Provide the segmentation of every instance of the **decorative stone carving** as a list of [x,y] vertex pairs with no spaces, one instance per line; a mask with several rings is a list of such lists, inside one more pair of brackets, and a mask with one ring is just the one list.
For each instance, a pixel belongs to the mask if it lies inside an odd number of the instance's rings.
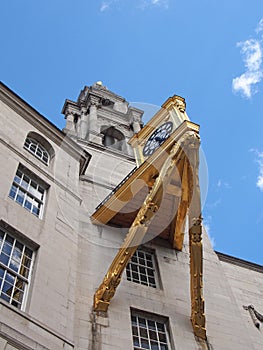
[[178,108],[180,112],[184,113],[186,109],[186,105],[184,101],[177,98],[176,101],[176,107]]

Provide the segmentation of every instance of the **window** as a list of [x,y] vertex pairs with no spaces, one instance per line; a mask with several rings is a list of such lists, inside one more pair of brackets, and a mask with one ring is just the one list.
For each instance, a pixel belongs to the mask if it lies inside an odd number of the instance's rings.
[[28,137],[27,136],[24,146],[27,150],[33,154],[43,162],[47,165],[49,164],[50,156],[46,149],[37,141],[35,139]]
[[39,180],[33,179],[31,177],[25,169],[20,166],[15,176],[12,186],[10,190],[9,197],[38,217],[42,217],[42,214],[46,190],[45,190],[44,186],[39,183]]
[[133,343],[133,349],[136,350],[146,349],[157,350],[170,350],[168,333],[166,324],[168,320],[163,317],[155,315],[148,314],[141,312],[136,312],[132,311],[131,316],[132,329]]
[[28,288],[32,267],[33,251],[28,247],[0,228],[0,298],[15,306],[20,309],[22,308],[26,293]]
[[156,277],[155,262],[154,255],[151,251],[142,250],[140,247],[134,254],[131,259],[126,268],[126,272],[127,278],[130,281],[148,286],[155,288],[157,287],[156,282]]

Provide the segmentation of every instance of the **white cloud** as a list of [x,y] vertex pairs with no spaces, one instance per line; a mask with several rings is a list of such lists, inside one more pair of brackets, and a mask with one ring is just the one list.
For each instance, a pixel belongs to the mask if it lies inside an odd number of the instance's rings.
[[263,192],[263,152],[259,153],[258,152],[258,157],[257,161],[259,165],[259,174],[257,179],[257,183],[256,184],[259,189]]
[[222,181],[220,178],[216,184],[216,186],[219,190],[220,188],[224,189],[222,188],[227,189],[231,189],[231,187],[229,183],[225,181]]
[[220,205],[222,201],[221,198],[218,198],[218,199],[211,203],[206,204],[206,207],[210,209],[214,209],[215,208],[219,206],[217,205]]
[[[244,73],[237,77],[232,80],[232,88],[234,92],[240,92],[244,97],[249,98],[258,91],[256,85],[261,82],[263,77],[262,58],[263,53],[262,44],[262,38],[253,38],[245,41],[237,43],[237,46],[242,48],[240,50],[246,70]],[[263,31],[263,17],[259,22],[255,30],[256,33],[258,34]]]
[[111,4],[111,3],[109,0],[108,2],[104,1],[101,3],[100,11],[103,12],[109,9]]
[[211,218],[209,215],[208,219],[203,222],[203,226],[207,234],[211,244],[214,250],[216,244],[215,239],[212,235],[211,237],[211,228],[210,224],[211,220]]
[[168,5],[168,0],[150,0],[150,3],[153,5],[159,5],[167,7]]
[[[130,3],[135,4],[136,4],[135,7],[142,9],[144,9],[152,6],[158,6],[166,8],[168,8],[169,0],[138,0],[136,1],[134,0]],[[124,0],[107,0],[109,1],[104,1],[101,3],[100,10],[102,12],[104,12],[110,8],[113,4],[114,3],[124,3]],[[136,3],[137,1],[137,5]]]
[[256,157],[256,162],[258,163],[259,167],[259,174],[257,178],[256,186],[263,192],[263,153],[256,149],[251,149],[250,151],[254,153],[255,153]]
[[262,79],[263,75],[263,71],[261,66],[262,64],[262,53],[261,42],[256,39],[251,39],[244,41],[237,44],[241,49],[241,54],[243,55],[243,59],[245,66],[247,70],[242,74],[238,77],[234,78],[232,82],[233,91],[236,92],[240,91],[245,97],[249,98],[257,92],[255,85],[259,83]]
[[256,29],[256,33],[258,33],[262,31],[263,31],[263,17],[259,22],[257,28]]

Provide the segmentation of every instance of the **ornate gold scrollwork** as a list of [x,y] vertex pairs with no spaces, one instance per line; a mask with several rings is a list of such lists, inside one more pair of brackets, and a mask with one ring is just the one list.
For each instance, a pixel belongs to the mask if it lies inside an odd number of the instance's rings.
[[189,140],[189,146],[187,151],[187,156],[189,160],[190,175],[191,177],[189,181],[191,185],[191,199],[189,207],[189,239],[190,261],[190,278],[191,300],[191,305],[192,309],[191,314],[191,319],[195,335],[205,340],[206,336],[204,305],[203,290],[203,260],[202,237],[202,228],[201,205],[199,179],[198,171],[199,167],[199,150],[200,140],[199,135],[192,134]]

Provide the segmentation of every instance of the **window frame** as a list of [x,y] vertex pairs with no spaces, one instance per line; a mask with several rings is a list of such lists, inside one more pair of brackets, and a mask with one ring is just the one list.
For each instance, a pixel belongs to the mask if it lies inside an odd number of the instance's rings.
[[[0,229],[0,300],[7,303],[20,310],[24,311],[31,282],[35,259],[36,251],[36,246],[27,243],[29,240],[23,238],[21,234],[17,234],[8,229],[4,228],[1,224]],[[3,291],[6,286],[10,285],[11,291],[10,296]],[[18,290],[18,293],[22,292],[22,296],[21,300],[14,298],[15,294]],[[17,272],[12,266],[13,263],[13,266],[18,265]],[[19,283],[22,282],[23,286],[19,288]],[[16,257],[19,253],[21,254],[20,258]],[[27,269],[27,274],[23,275],[23,274]],[[13,277],[13,283],[9,280]],[[7,262],[3,262],[6,257]],[[29,260],[29,266],[27,266]],[[3,275],[1,271],[1,270],[3,270]],[[31,257],[29,254],[30,251]]]
[[132,335],[133,350],[142,350],[146,349],[159,350],[173,350],[170,332],[169,321],[168,317],[151,313],[144,311],[131,308],[130,314]]
[[[161,287],[160,279],[157,261],[155,251],[149,249],[145,247],[138,247],[134,254],[131,258],[126,267],[126,277],[129,282],[133,282],[142,285],[156,289],[160,289]],[[145,257],[147,256],[151,256],[151,261]],[[138,278],[135,278],[136,273],[138,276]],[[141,272],[145,269],[145,273]],[[144,257],[139,256],[143,254]],[[144,264],[141,262],[144,261]],[[150,280],[153,279],[153,282]],[[151,266],[149,266],[151,262]]]
[[[24,147],[27,151],[33,155],[43,163],[47,166],[51,165],[50,164],[51,155],[50,154],[43,144],[33,137],[27,136],[25,141],[24,143]],[[43,156],[46,152],[47,160],[46,162],[43,158]],[[39,149],[42,153],[42,156],[39,156],[37,153]],[[35,150],[32,150],[31,147],[32,143],[35,147]],[[28,142],[28,146],[27,144]]]
[[[23,166],[19,165],[15,174],[9,193],[8,197],[31,213],[42,220],[44,208],[46,200],[47,192],[49,186],[42,180],[36,175]],[[23,175],[21,176],[18,175],[19,171]],[[27,187],[23,186],[27,183]],[[36,203],[39,205],[34,205]],[[27,181],[24,179],[27,178]]]

